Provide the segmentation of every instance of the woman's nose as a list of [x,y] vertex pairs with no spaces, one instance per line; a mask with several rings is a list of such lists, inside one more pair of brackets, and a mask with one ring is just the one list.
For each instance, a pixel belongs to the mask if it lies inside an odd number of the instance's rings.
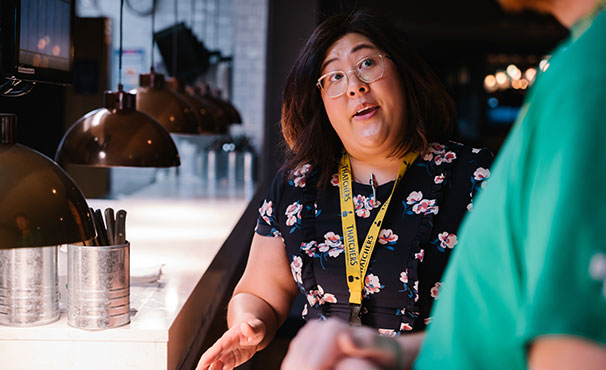
[[368,90],[368,84],[360,80],[356,74],[355,73],[351,73],[348,77],[349,77],[348,85],[347,94],[350,97],[355,97],[356,95],[366,93]]

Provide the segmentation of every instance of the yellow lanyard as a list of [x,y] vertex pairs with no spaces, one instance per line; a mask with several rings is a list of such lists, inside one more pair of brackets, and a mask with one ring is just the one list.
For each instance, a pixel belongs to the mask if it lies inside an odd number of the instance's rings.
[[346,259],[346,269],[347,281],[350,292],[349,302],[352,306],[352,317],[350,317],[351,324],[359,324],[359,322],[351,322],[359,320],[359,311],[362,298],[362,291],[364,284],[364,280],[381,225],[395,190],[399,182],[408,168],[418,156],[417,152],[408,152],[404,157],[389,197],[381,206],[379,211],[371,225],[368,233],[365,239],[361,252],[358,251],[358,241],[354,210],[351,168],[348,154],[344,153],[341,159],[339,170],[339,185],[342,226]]

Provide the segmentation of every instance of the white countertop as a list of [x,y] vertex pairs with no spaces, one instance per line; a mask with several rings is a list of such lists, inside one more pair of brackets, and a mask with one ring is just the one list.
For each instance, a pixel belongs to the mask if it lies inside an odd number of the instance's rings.
[[[189,315],[183,309],[200,279],[247,206],[250,198],[248,194],[218,198],[201,197],[190,199],[179,197],[155,199],[148,198],[144,195],[117,200],[89,200],[89,207],[104,209],[108,207],[127,210],[126,236],[131,245],[131,289],[130,294],[131,324],[122,327],[98,331],[89,331],[71,327],[67,323],[64,291],[62,295],[61,314],[59,321],[46,325],[31,327],[16,327],[0,326],[0,369],[171,369],[177,366],[183,351],[188,349],[187,337],[193,335],[186,318],[181,318],[185,323],[175,324],[178,317]],[[60,252],[59,264],[60,286],[65,282],[65,252]],[[136,283],[139,278],[156,274],[161,267],[162,275],[156,283]],[[188,304],[190,311],[196,304]]]

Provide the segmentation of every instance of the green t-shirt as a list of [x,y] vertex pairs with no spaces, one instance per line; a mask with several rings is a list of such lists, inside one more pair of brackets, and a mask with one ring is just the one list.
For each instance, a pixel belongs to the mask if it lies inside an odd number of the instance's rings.
[[463,223],[459,241],[447,270],[423,348],[415,365],[415,369],[526,369],[527,344],[538,337],[551,334],[579,336],[606,345],[606,152],[602,151],[606,144],[606,11],[601,10],[589,27],[581,21],[572,28],[570,39],[562,44],[552,56],[548,70],[539,75],[515,125],[492,169],[492,177],[474,204],[473,210]]

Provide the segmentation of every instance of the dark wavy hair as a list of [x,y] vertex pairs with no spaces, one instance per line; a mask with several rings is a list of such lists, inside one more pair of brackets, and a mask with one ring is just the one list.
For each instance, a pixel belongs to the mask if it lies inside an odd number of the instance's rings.
[[286,161],[283,167],[286,173],[306,163],[310,163],[317,172],[319,189],[327,188],[331,177],[337,167],[344,146],[329,121],[322,101],[320,91],[316,86],[316,82],[321,72],[321,66],[328,48],[341,37],[349,33],[362,34],[381,50],[390,56],[396,67],[400,80],[405,92],[406,122],[402,141],[393,151],[392,156],[402,156],[409,151],[423,151],[427,149],[429,141],[447,138],[452,134],[455,114],[454,103],[439,80],[413,49],[407,37],[384,18],[368,10],[358,10],[351,13],[332,16],[321,23],[312,34],[301,51],[287,78],[282,103],[282,115],[281,124],[286,146]]

